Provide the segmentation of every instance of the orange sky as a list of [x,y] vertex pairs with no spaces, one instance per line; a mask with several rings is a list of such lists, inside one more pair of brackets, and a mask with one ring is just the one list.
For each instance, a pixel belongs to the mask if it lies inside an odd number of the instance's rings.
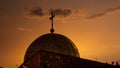
[[82,57],[83,58],[100,61],[101,62],[107,62],[116,61],[120,61],[120,48],[120,0],[21,0],[0,0],[0,51],[0,66],[2,66],[5,68],[17,68],[16,65],[20,65],[23,61],[24,55],[28,46],[38,37],[46,33],[49,33],[50,28],[50,24],[49,17],[50,17],[49,12],[52,9],[56,14],[55,21],[54,19],[54,24],[55,32],[58,33],[62,34],[66,36],[72,40],[76,45],[79,50],[81,58]]

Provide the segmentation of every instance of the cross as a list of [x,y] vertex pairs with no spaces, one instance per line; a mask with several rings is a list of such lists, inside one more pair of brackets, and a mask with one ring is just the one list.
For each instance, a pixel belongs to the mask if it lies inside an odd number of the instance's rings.
[[54,32],[53,25],[53,19],[55,16],[56,15],[52,12],[51,11],[51,15],[50,19],[52,23],[51,24],[51,28],[50,32],[53,33]]

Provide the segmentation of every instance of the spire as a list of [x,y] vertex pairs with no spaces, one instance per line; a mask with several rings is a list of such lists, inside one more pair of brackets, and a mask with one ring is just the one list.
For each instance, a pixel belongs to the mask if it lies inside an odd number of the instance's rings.
[[51,27],[50,32],[53,33],[54,32],[53,23],[53,19],[55,16],[56,15],[52,12],[54,11],[51,12],[51,17],[49,18],[51,21]]

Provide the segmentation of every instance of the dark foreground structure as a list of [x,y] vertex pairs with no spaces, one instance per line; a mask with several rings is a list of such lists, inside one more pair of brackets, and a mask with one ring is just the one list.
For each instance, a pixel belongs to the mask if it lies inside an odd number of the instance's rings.
[[34,41],[33,42],[28,48],[25,55],[23,64],[21,64],[19,68],[120,68],[120,66],[117,64],[116,66],[105,63],[98,62],[96,61],[89,60],[81,58],[80,59],[80,55],[76,46],[75,45],[70,39],[63,35],[54,33],[53,24],[53,19],[55,16],[55,15],[52,11],[51,14],[51,18],[50,16],[51,23],[51,27],[50,32],[52,33],[45,34],[41,36]]
[[120,67],[112,65],[107,64],[94,61],[84,59],[80,58],[73,57],[71,56],[65,55],[54,53],[44,51],[40,51],[37,53],[31,58],[27,61],[22,64],[19,68],[120,68]]
[[21,64],[19,68],[120,68],[118,65],[116,66],[105,63],[103,63],[95,61],[85,59],[81,58],[80,57],[79,53],[74,43],[68,38],[63,35],[54,33],[47,33],[49,34],[45,34],[41,36],[34,41],[33,42],[28,48],[26,52],[23,64]]

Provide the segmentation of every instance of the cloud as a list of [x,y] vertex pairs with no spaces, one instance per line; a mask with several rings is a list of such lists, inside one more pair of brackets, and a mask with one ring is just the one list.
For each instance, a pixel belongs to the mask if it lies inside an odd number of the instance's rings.
[[50,12],[52,11],[56,16],[65,17],[69,16],[72,12],[72,10],[70,9],[63,9],[60,8],[56,9],[50,9],[49,13]]
[[22,27],[17,27],[16,30],[26,32],[31,32],[33,30],[29,29]]
[[55,15],[61,17],[65,17],[69,16],[72,12],[72,10],[70,9],[63,9],[59,8],[55,9],[48,9],[50,10],[43,9],[39,7],[35,8],[25,8],[26,12],[27,10],[27,15],[31,16],[32,17],[38,16],[37,17],[49,16],[50,12],[53,11]]
[[28,14],[28,15],[33,16],[39,16],[40,17],[45,15],[45,14],[42,8],[34,8],[30,9],[28,8],[24,8],[27,10]]
[[87,19],[92,19],[105,16],[106,15],[109,13],[116,12],[114,11],[120,10],[120,6],[114,8],[110,8],[103,12],[92,15],[87,17]]

